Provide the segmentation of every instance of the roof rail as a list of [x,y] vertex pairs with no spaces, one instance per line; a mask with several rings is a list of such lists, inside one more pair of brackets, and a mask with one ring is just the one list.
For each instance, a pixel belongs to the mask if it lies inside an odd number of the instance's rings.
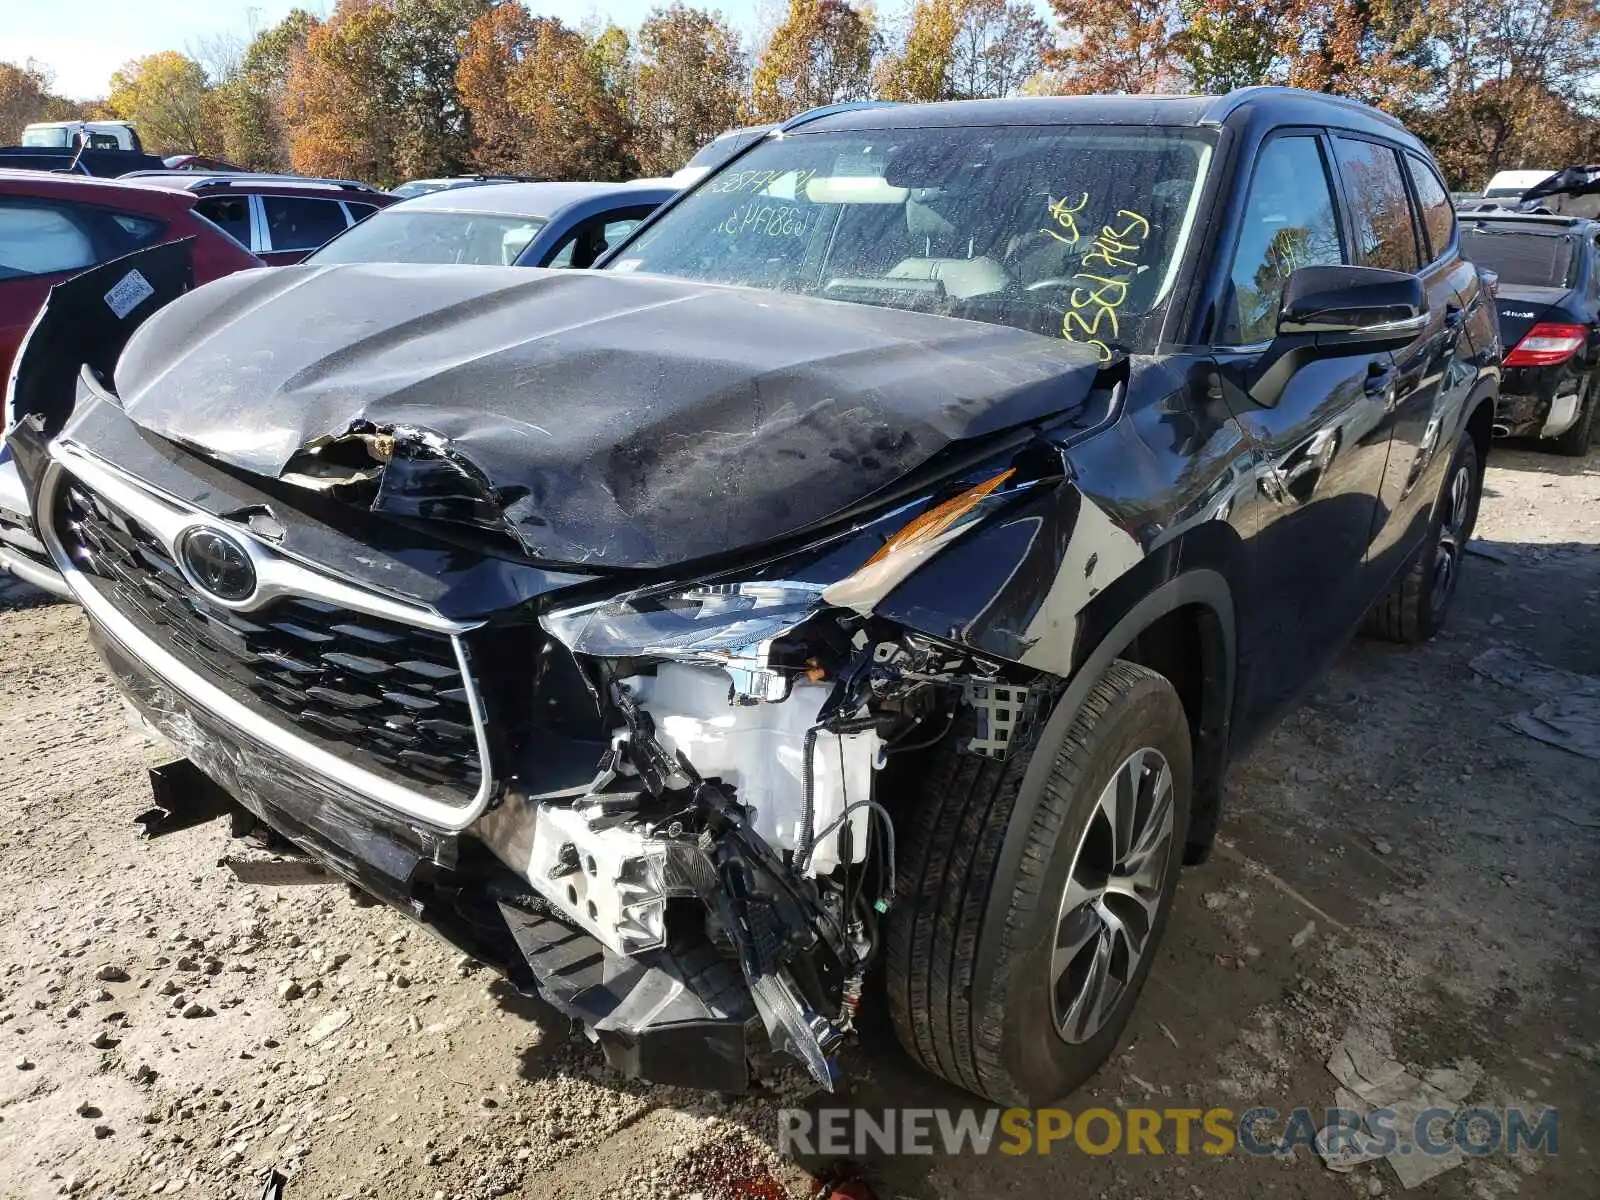
[[773,132],[786,132],[816,120],[839,113],[874,108],[897,106],[897,101],[850,101],[814,107],[777,124]]
[[292,175],[246,172],[222,172],[214,173],[169,169],[150,169],[123,173],[119,178],[158,178],[178,181],[188,190],[195,191],[241,184],[272,184],[287,187],[335,188],[376,194],[381,190],[369,184],[352,180],[310,178]]
[[1202,119],[1203,124],[1219,125],[1244,105],[1257,99],[1274,96],[1312,98],[1364,114],[1403,131],[1405,127],[1399,119],[1372,106],[1347,97],[1292,87],[1273,85],[1259,85],[1235,89],[1215,101]]
[[193,190],[242,184],[257,184],[262,183],[282,186],[329,187],[366,192],[376,192],[380,189],[359,181],[338,179],[309,178],[293,175],[238,172],[202,176],[189,186]]

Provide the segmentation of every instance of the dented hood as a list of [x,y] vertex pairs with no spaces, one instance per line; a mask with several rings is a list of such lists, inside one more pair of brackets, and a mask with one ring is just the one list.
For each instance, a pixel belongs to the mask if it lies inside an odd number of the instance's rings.
[[1069,343],[994,325],[761,291],[618,273],[350,264],[243,272],[184,296],[143,326],[116,368],[116,388],[131,420],[212,459],[258,475],[302,480],[306,450],[358,430],[382,450],[350,495],[371,510],[506,531],[535,559],[608,567],[657,567],[731,550],[794,533],[868,497],[951,444],[1082,406],[1098,371],[1092,353]]

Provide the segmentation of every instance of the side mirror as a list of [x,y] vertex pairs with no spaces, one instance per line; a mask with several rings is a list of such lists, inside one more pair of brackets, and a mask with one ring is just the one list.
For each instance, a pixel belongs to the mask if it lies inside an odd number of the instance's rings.
[[1286,284],[1277,327],[1278,335],[1314,335],[1320,347],[1398,348],[1424,330],[1428,324],[1426,293],[1420,280],[1415,275],[1378,268],[1338,265],[1303,267],[1293,272]]

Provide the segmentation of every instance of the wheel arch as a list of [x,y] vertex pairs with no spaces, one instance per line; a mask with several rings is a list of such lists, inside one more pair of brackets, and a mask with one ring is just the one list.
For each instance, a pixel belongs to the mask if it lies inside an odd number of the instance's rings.
[[[1148,658],[1160,662],[1169,649],[1184,631],[1194,634],[1200,670],[1190,697],[1198,701],[1198,710],[1190,712],[1192,727],[1196,730],[1194,788],[1186,862],[1201,862],[1213,842],[1219,816],[1222,778],[1227,759],[1236,672],[1236,631],[1233,593],[1227,577],[1214,567],[1204,566],[1179,573],[1132,603],[1080,658],[1038,741],[1041,747],[1059,743],[1097,680],[1116,659],[1131,655],[1131,660],[1161,672]],[[995,879],[1012,878],[1025,851],[1027,837],[1054,755],[1038,752],[1027,765],[996,865]],[[1000,928],[1006,918],[1006,906],[997,889],[989,896],[976,952],[975,986],[987,990],[999,980],[995,956],[1001,943]],[[1181,699],[1185,688],[1175,683]]]

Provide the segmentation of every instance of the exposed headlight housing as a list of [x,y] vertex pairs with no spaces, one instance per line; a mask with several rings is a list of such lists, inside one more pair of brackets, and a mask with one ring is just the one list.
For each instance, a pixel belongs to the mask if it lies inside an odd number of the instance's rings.
[[546,613],[540,620],[546,631],[576,654],[607,658],[643,657],[722,666],[730,674],[736,697],[747,702],[784,700],[788,693],[789,677],[768,667],[771,644],[823,608],[822,584],[776,581],[704,584],[673,591],[636,594]]

